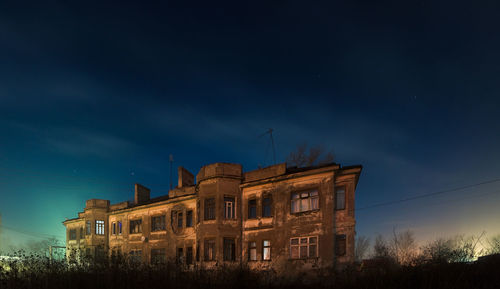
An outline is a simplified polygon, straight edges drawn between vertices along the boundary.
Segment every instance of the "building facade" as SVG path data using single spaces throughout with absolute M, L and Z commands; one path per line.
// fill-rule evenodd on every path
M 187 266 L 198 265 L 206 267 L 245 263 L 252 269 L 263 269 L 286 270 L 341 267 L 354 262 L 355 217 L 354 196 L 362 166 L 342 167 L 335 163 L 316 167 L 300 168 L 288 168 L 284 163 L 244 173 L 240 164 L 216 163 L 202 167 L 195 178 L 191 173 L 182 167 L 178 167 L 178 186 L 163 197 L 150 198 L 150 189 L 136 183 L 134 200 L 111 205 L 108 200 L 92 199 L 87 201 L 83 212 L 78 213 L 78 217 L 63 222 L 67 230 L 67 254 L 86 254 L 94 256 L 111 256 L 115 254 L 126 254 L 129 258 L 143 262 L 175 261 Z

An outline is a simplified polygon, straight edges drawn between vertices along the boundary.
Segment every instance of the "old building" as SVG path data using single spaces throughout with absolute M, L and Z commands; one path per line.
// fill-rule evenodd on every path
M 204 266 L 247 263 L 251 268 L 280 270 L 337 267 L 352 263 L 354 259 L 355 220 L 354 199 L 355 192 L 362 166 L 342 167 L 335 163 L 316 167 L 298 168 L 287 168 L 285 163 L 244 173 L 240 164 L 216 163 L 202 167 L 195 178 L 191 173 L 182 167 L 178 168 L 178 186 L 169 192 L 168 196 L 150 198 L 150 189 L 136 183 L 134 201 L 111 204 L 108 200 L 92 199 L 87 201 L 83 212 L 78 213 L 78 217 L 63 222 L 67 229 L 67 253 L 87 254 L 95 256 L 108 256 L 119 253 L 128 255 L 131 259 L 144 262 L 158 262 L 173 260 L 185 265 L 197 264 Z

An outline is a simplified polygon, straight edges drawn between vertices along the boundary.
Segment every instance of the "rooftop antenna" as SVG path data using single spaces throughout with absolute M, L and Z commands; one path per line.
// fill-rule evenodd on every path
M 172 190 L 172 166 L 174 159 L 173 160 L 173 155 L 171 154 L 169 155 L 170 169 L 170 186 L 169 184 L 170 190 Z
M 271 143 L 272 144 L 273 154 L 273 158 L 274 166 L 276 163 L 276 159 L 275 148 L 273 136 L 273 129 L 271 128 L 269 128 L 266 132 L 260 135 L 259 137 L 261 137 L 267 134 L 269 134 Z

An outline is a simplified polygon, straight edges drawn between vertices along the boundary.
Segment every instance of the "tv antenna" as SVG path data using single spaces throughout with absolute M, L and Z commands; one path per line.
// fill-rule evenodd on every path
M 261 137 L 267 134 L 269 134 L 271 143 L 272 144 L 273 154 L 273 159 L 274 165 L 276 164 L 276 160 L 275 147 L 273 136 L 273 129 L 271 128 L 269 128 L 266 132 L 260 135 L 259 137 Z

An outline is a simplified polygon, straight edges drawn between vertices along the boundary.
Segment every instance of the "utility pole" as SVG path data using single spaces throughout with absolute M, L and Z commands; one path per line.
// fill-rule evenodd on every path
M 271 128 L 269 128 L 266 132 L 260 135 L 259 137 L 261 137 L 267 134 L 271 135 L 270 136 L 270 139 L 273 151 L 273 163 L 275 166 L 276 162 L 276 157 L 275 146 L 273 136 L 273 131 L 275 131 Z M 267 151 L 266 153 L 266 158 L 267 156 Z

